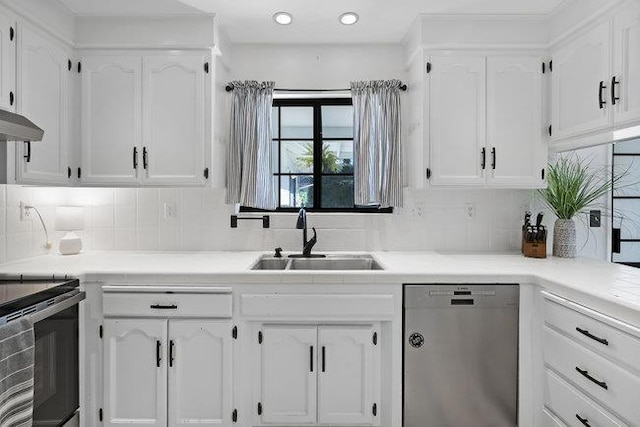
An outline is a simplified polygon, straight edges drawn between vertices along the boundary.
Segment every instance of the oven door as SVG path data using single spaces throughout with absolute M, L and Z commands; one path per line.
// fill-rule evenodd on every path
M 73 417 L 79 406 L 79 382 L 78 307 L 77 302 L 67 308 L 65 303 L 60 304 L 61 311 L 55 310 L 57 304 L 43 311 L 49 311 L 50 315 L 34 322 L 35 344 L 34 389 L 34 403 L 33 426 L 61 426 Z

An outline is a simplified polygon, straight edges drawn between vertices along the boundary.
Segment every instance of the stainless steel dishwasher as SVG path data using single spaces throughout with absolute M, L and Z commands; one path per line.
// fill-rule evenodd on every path
M 403 398 L 404 402 L 403 427 L 513 427 L 517 425 L 518 343 L 519 285 L 425 285 L 404 285 L 404 365 Z

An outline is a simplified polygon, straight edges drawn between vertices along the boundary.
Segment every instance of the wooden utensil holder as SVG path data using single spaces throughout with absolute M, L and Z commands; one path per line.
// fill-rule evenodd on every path
M 538 258 L 546 258 L 546 249 L 547 245 L 546 243 L 546 239 L 542 241 L 526 242 L 523 235 L 523 253 L 525 257 Z

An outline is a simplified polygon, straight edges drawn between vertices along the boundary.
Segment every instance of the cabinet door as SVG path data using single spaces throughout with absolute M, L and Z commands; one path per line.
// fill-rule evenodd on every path
M 231 425 L 231 323 L 226 321 L 169 320 L 169 371 L 168 382 L 169 426 L 191 425 L 196 424 L 202 427 Z
M 606 128 L 612 124 L 612 118 L 608 88 L 611 68 L 611 51 L 610 22 L 606 21 L 592 29 L 578 39 L 563 47 L 553 54 L 552 91 L 552 130 L 554 139 L 564 138 L 581 134 L 587 132 Z M 600 84 L 607 87 L 600 91 Z M 602 105 L 600 101 L 600 94 L 602 99 Z
M 430 131 L 432 184 L 437 185 L 482 185 L 485 180 L 481 163 L 482 149 L 485 144 L 486 113 L 485 108 L 486 90 L 485 73 L 485 59 L 481 57 L 434 57 L 432 63 L 430 89 Z
M 167 420 L 167 321 L 154 319 L 110 319 L 104 321 L 104 426 L 126 425 L 131 426 L 152 426 L 165 427 Z
M 0 9 L 0 108 L 6 109 L 14 111 L 16 103 L 15 95 L 15 89 L 16 69 L 15 65 L 16 57 L 16 23 L 15 18 L 4 9 Z M 11 32 L 15 36 L 11 39 Z M 10 101 L 13 95 L 13 102 Z
M 379 407 L 379 346 L 373 343 L 374 328 L 369 325 L 364 326 L 319 326 L 318 331 L 319 359 L 318 380 L 318 422 L 325 424 L 372 424 L 380 417 L 372 415 L 374 402 Z
M 191 185 L 204 183 L 205 127 L 205 76 L 204 67 L 205 57 L 201 55 L 176 55 L 172 56 L 152 56 L 144 58 L 143 73 L 143 144 L 147 160 L 143 181 L 150 184 L 157 184 Z
M 615 96 L 620 98 L 616 103 L 614 115 L 616 125 L 629 124 L 640 121 L 640 2 L 633 2 L 614 17 L 614 55 L 615 61 L 614 72 L 617 83 L 615 89 Z M 609 83 L 614 85 L 613 80 Z
M 275 325 L 265 325 L 262 330 L 263 336 L 261 366 L 262 376 L 261 393 L 262 423 L 290 424 L 316 423 L 317 369 L 317 326 Z
M 20 143 L 17 152 L 17 180 L 21 183 L 50 183 L 65 184 L 69 183 L 68 170 L 69 164 L 68 153 L 70 134 L 70 128 L 68 120 L 70 71 L 67 64 L 71 54 L 53 42 L 50 37 L 26 23 L 21 26 L 19 68 L 20 72 L 19 111 L 45 131 L 42 142 Z
M 488 57 L 487 62 L 487 167 L 489 171 L 488 182 L 493 185 L 515 187 L 531 187 L 542 186 L 544 182 L 540 174 L 546 163 L 546 151 L 543 136 L 542 109 L 542 74 L 540 69 L 541 59 L 536 57 Z
M 142 168 L 141 135 L 141 58 L 134 56 L 90 56 L 82 59 L 81 94 L 82 115 L 81 134 L 82 138 L 81 151 L 82 182 L 90 184 L 132 184 L 138 182 L 138 169 Z

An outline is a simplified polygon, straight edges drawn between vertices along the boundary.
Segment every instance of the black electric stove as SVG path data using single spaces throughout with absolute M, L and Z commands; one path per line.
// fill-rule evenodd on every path
M 20 275 L 14 276 L 0 275 L 0 324 L 7 322 L 6 317 L 10 315 L 32 307 L 54 302 L 60 297 L 73 291 L 77 291 L 79 286 L 79 280 L 65 276 L 48 276 Z

